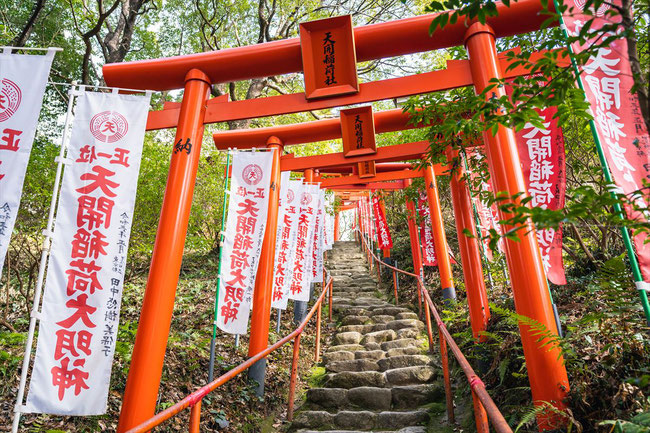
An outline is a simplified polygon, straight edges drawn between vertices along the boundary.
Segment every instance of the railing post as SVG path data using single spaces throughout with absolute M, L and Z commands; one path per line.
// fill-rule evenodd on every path
M 332 313 L 333 307 L 332 303 L 333 299 L 333 279 L 331 279 L 329 283 L 329 290 L 328 297 L 329 295 L 328 304 L 328 314 L 329 322 L 332 322 Z
M 555 337 L 558 333 L 535 230 L 533 223 L 529 218 L 518 232 L 518 241 L 506 239 L 504 245 L 512 286 L 516 312 L 544 327 Z M 546 345 L 529 325 L 520 324 L 521 339 L 534 403 L 549 402 L 562 411 L 566 406 L 565 399 L 569 390 L 569 383 L 560 348 Z M 526 188 L 520 163 L 515 135 L 512 129 L 499 125 L 494 135 L 487 130 L 484 135 L 486 155 L 495 192 L 505 192 L 510 197 L 526 192 Z M 474 22 L 465 34 L 465 44 L 469 57 L 469 62 L 475 89 L 478 94 L 492 84 L 492 80 L 503 78 L 496 49 L 494 32 L 490 26 Z M 540 430 L 551 430 L 562 426 L 567 421 L 562 417 L 545 411 L 537 416 Z M 487 97 L 505 97 L 504 87 L 493 87 Z M 508 220 L 512 215 L 499 209 L 501 220 Z M 513 199 L 509 197 L 508 203 L 520 204 L 522 197 Z M 506 225 L 505 231 L 514 228 Z
M 394 291 L 395 305 L 398 305 L 398 299 L 397 280 L 398 277 L 396 271 L 393 270 L 393 283 Z M 396 262 L 393 262 L 393 264 L 396 268 Z
M 379 261 L 378 260 L 376 265 L 377 277 L 377 282 L 379 286 L 381 283 L 381 266 Z
M 191 408 L 190 418 L 189 423 L 189 433 L 200 433 L 200 428 L 201 408 L 202 400 L 198 400 Z
M 474 411 L 475 418 L 475 422 L 477 433 L 489 433 L 489 421 L 485 409 L 474 391 L 472 389 L 472 396 Z
M 179 120 L 174 143 L 183 143 L 188 151 L 173 150 L 160 218 L 143 302 L 117 432 L 123 432 L 139 424 L 153 416 L 157 399 L 179 276 L 200 155 L 207 99 L 209 94 L 210 80 L 203 72 L 193 69 L 186 75 L 184 93 L 179 115 Z
M 425 322 L 427 327 L 427 332 L 429 343 L 429 350 L 432 354 L 434 350 L 433 347 L 433 330 L 431 321 L 431 317 L 430 308 L 426 301 L 424 303 L 425 318 Z M 424 289 L 423 285 L 421 290 L 425 290 Z
M 287 419 L 290 423 L 293 419 L 294 404 L 296 381 L 297 383 L 297 374 L 300 344 L 301 332 L 294 338 L 293 356 L 292 363 L 290 380 L 288 402 Z
M 443 335 L 439 328 L 439 339 L 441 356 L 441 360 L 443 372 L 446 398 L 446 403 L 448 419 L 450 423 L 455 423 L 454 408 L 453 397 L 450 379 L 450 375 L 449 366 L 447 345 Z
M 317 313 L 316 332 L 315 351 L 314 362 L 318 364 L 320 357 L 320 346 L 321 324 L 322 302 L 320 302 L 318 306 Z

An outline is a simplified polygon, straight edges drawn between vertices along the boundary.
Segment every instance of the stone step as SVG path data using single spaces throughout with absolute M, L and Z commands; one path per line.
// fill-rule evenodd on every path
M 427 410 L 399 411 L 385 411 L 379 412 L 343 410 L 334 414 L 326 411 L 302 411 L 297 414 L 293 422 L 293 428 L 332 428 L 366 432 L 374 430 L 392 430 L 421 425 L 428 423 L 430 418 Z
M 415 385 L 428 383 L 434 380 L 437 376 L 437 368 L 427 364 L 387 369 L 383 372 L 370 370 L 360 371 L 355 371 L 345 370 L 328 374 L 325 387 L 330 388 L 343 388 L 348 389 L 360 387 L 374 387 L 383 388 L 396 386 Z M 331 364 L 338 365 L 365 365 L 370 366 L 372 362 L 379 365 L 379 361 L 375 361 L 359 359 L 348 361 L 336 361 Z M 387 362 L 385 366 L 391 366 Z
M 349 389 L 341 388 L 316 388 L 308 390 L 306 400 L 309 410 L 326 410 L 331 412 L 337 410 L 359 408 L 374 411 L 404 409 L 415 409 L 437 399 L 444 398 L 444 387 L 440 384 L 426 384 L 422 385 L 412 385 L 389 388 L 367 387 L 361 387 Z

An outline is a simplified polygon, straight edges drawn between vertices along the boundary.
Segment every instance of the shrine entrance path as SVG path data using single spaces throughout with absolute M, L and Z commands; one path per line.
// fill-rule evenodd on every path
M 436 360 L 428 353 L 425 325 L 414 312 L 407 308 L 394 305 L 381 298 L 376 281 L 370 274 L 363 255 L 355 242 L 337 242 L 329 254 L 328 267 L 334 280 L 334 311 L 336 315 L 336 332 L 330 344 L 326 345 L 323 360 L 327 373 L 322 387 L 313 387 L 308 390 L 306 401 L 297 413 L 289 431 L 301 433 L 324 432 L 332 433 L 379 432 L 420 433 L 435 431 L 449 431 L 449 427 L 440 424 L 439 413 L 444 411 L 444 390 L 437 378 L 441 371 Z

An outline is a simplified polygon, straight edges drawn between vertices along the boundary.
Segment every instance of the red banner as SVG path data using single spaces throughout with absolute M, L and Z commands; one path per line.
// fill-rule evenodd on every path
M 543 110 L 536 110 L 543 120 L 544 129 L 540 129 L 528 123 L 516 134 L 519 156 L 528 192 L 532 199 L 529 205 L 543 209 L 558 210 L 564 208 L 566 183 L 565 158 L 564 137 L 555 115 L 557 111 L 557 107 L 550 107 Z M 541 229 L 536 231 L 543 264 L 547 277 L 552 283 L 559 285 L 566 284 L 562 253 L 562 232 L 560 224 L 557 230 L 552 228 Z M 506 85 L 507 94 L 511 94 L 512 88 Z
M 377 196 L 372 196 L 372 204 L 375 220 L 376 231 L 378 234 L 378 245 L 380 249 L 388 248 L 392 248 L 393 244 L 391 236 L 384 211 L 382 207 Z
M 634 82 L 628 57 L 628 47 L 626 39 L 620 38 L 611 43 L 609 47 L 599 49 L 595 56 L 591 57 L 581 72 L 587 99 L 591 106 L 597 133 L 610 169 L 614 181 L 621 191 L 631 197 L 633 193 L 643 187 L 643 180 L 649 180 L 650 157 L 650 139 L 642 117 L 637 96 L 631 92 Z M 583 0 L 567 0 L 568 9 L 563 19 L 569 35 L 577 35 L 585 24 L 593 17 L 582 14 Z M 645 281 L 650 283 L 650 243 L 644 244 L 648 234 L 638 234 L 634 239 L 640 266 Z M 604 3 L 597 12 L 590 30 L 597 30 L 608 24 L 621 22 L 621 14 L 605 15 L 611 5 Z M 641 208 L 646 208 L 648 202 L 647 191 L 642 194 L 634 194 L 634 200 Z M 641 212 L 635 211 L 628 207 L 627 212 L 628 218 L 643 221 L 647 220 Z M 573 51 L 578 53 L 595 42 L 590 40 L 583 45 L 576 43 L 572 46 Z M 613 0 L 612 5 L 621 7 L 621 0 Z
M 423 266 L 438 266 L 435 248 L 430 211 L 427 199 L 426 194 L 422 193 L 418 200 L 418 212 L 421 217 L 420 224 L 420 239 L 422 250 L 422 262 Z M 456 262 L 450 250 L 447 250 L 452 264 L 456 264 Z
M 472 200 L 478 214 L 479 222 L 479 226 L 486 256 L 489 261 L 493 261 L 493 251 L 489 248 L 490 237 L 490 229 L 494 229 L 498 235 L 503 235 L 499 222 L 498 210 L 495 202 L 490 206 L 482 200 L 479 194 L 472 194 Z M 485 156 L 476 151 L 471 151 L 467 153 L 471 162 L 468 161 L 468 170 L 473 183 L 479 175 L 470 167 L 479 165 Z M 481 181 L 481 189 L 480 193 L 490 193 L 493 189 L 490 181 Z M 504 252 L 502 237 L 497 244 L 500 251 Z

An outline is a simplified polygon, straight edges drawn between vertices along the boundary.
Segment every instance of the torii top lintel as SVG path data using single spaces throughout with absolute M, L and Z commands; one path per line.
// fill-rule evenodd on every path
M 108 86 L 138 89 L 167 90 L 183 88 L 187 73 L 193 69 L 198 69 L 205 73 L 214 84 L 293 73 L 302 71 L 300 39 L 293 38 L 278 41 L 202 53 L 158 59 L 108 64 L 103 67 L 104 78 Z M 449 24 L 430 37 L 429 28 L 435 13 L 354 28 L 355 47 L 358 62 L 434 50 L 463 44 L 467 24 L 461 20 L 454 24 Z M 540 13 L 543 8 L 540 0 L 520 0 L 507 7 L 501 3 L 497 3 L 498 15 L 486 20 L 494 30 L 496 38 L 536 31 L 548 17 Z

